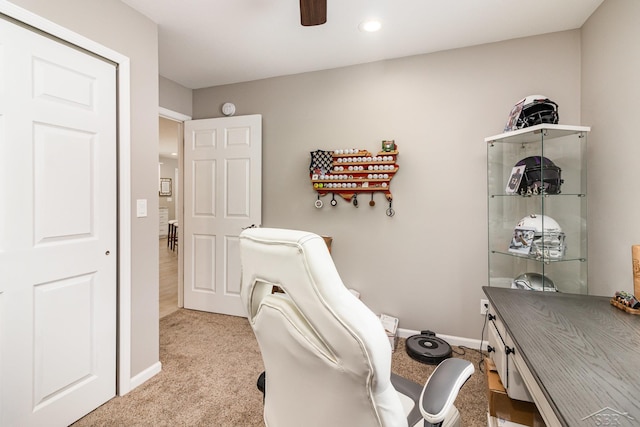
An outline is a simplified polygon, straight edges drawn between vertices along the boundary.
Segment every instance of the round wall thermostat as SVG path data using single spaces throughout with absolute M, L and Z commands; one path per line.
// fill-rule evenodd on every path
M 235 105 L 233 103 L 227 102 L 222 105 L 222 113 L 226 116 L 231 116 L 235 113 L 236 109 Z

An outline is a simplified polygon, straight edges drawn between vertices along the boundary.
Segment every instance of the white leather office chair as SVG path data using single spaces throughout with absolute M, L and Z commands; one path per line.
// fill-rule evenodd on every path
M 243 231 L 240 237 L 242 276 L 241 296 L 261 350 L 266 374 L 266 385 L 264 405 L 264 420 L 268 427 L 346 426 L 353 427 L 429 426 L 436 425 L 453 426 L 461 424 L 459 414 L 453 403 L 460 388 L 474 371 L 472 363 L 459 359 L 447 359 L 438 366 L 427 382 L 425 388 L 391 373 L 391 350 L 388 339 L 378 318 L 344 286 L 323 239 L 314 233 L 280 229 L 254 228 Z M 272 293 L 273 286 L 279 286 L 286 293 Z

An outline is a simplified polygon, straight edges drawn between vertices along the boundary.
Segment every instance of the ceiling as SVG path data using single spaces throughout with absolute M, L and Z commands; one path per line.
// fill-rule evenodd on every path
M 345 66 L 475 45 L 552 32 L 579 28 L 604 0 L 538 0 L 534 1 L 498 0 L 328 0 L 327 24 L 307 28 L 300 25 L 299 0 L 121 0 L 158 24 L 160 75 L 191 89 L 201 88 Z M 358 25 L 368 18 L 378 18 L 382 23 L 382 29 L 374 34 L 359 31 Z

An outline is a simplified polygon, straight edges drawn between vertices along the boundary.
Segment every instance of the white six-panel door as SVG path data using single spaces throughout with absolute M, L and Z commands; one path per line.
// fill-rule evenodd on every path
M 0 17 L 0 426 L 65 426 L 86 414 L 115 395 L 116 362 L 116 96 L 116 77 L 114 65 L 15 24 Z
M 179 250 L 184 250 L 184 308 L 241 316 L 247 316 L 240 300 L 240 265 L 238 237 L 244 227 L 261 224 L 261 115 L 244 116 L 186 121 L 184 145 L 184 212 L 180 235 Z

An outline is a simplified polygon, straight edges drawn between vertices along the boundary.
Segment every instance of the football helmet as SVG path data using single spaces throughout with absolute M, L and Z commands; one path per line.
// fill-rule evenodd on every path
M 504 129 L 505 132 L 511 131 L 536 125 L 544 123 L 557 124 L 559 119 L 558 109 L 558 105 L 543 95 L 530 95 L 517 102 L 512 109 Z
M 566 247 L 565 242 L 565 234 L 559 224 L 552 218 L 546 215 L 532 214 L 521 219 L 517 224 L 514 231 L 514 236 L 517 229 L 526 229 L 535 231 L 529 254 L 530 257 L 538 259 L 551 260 L 563 259 Z
M 512 282 L 511 287 L 515 289 L 519 289 L 539 291 L 557 292 L 557 288 L 552 280 L 541 274 L 537 273 L 524 273 L 515 278 Z
M 561 169 L 557 166 L 548 158 L 541 156 L 531 156 L 518 161 L 515 166 L 526 166 L 517 193 L 522 195 L 539 194 L 559 194 L 561 185 L 564 181 L 561 178 Z

